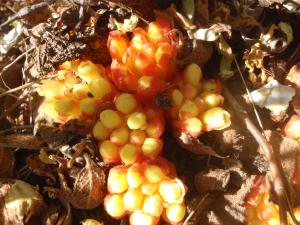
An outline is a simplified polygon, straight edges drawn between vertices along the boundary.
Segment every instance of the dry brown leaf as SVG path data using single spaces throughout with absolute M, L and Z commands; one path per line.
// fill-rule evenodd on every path
M 0 224 L 3 225 L 13 224 L 16 225 L 23 225 L 33 216 L 38 214 L 44 207 L 44 203 L 42 197 L 37 190 L 37 188 L 25 182 L 20 180 L 16 180 L 0 179 Z
M 44 213 L 41 217 L 41 219 L 42 225 L 71 225 L 72 223 L 72 213 L 71 209 L 70 204 L 66 202 L 62 202 L 63 204 L 58 203 L 54 202 L 57 204 L 50 205 L 48 209 Z M 64 207 L 61 206 L 64 205 Z
M 69 132 L 62 131 L 62 130 L 56 127 L 44 126 L 40 126 L 38 129 L 38 133 L 41 137 L 41 139 L 47 143 L 51 148 L 56 148 L 60 146 L 64 145 L 68 143 L 73 139 L 74 135 L 73 135 Z
M 83 154 L 86 163 L 85 167 L 81 168 L 73 167 L 69 170 L 69 177 L 72 178 L 73 182 L 72 188 L 68 186 L 67 177 L 59 169 L 58 173 L 61 186 L 61 194 L 62 198 L 66 199 L 74 207 L 80 209 L 92 209 L 96 207 L 102 203 L 104 198 L 105 192 L 105 174 L 103 169 L 96 165 L 89 155 Z M 65 168 L 66 168 L 66 165 L 60 165 Z
M 92 127 L 90 123 L 83 121 L 81 121 L 77 119 L 72 119 L 61 125 L 61 129 L 66 132 L 68 132 L 77 135 L 85 137 L 86 136 L 90 133 Z
M 180 146 L 184 149 L 195 154 L 200 155 L 207 155 L 214 156 L 220 158 L 225 158 L 218 154 L 209 146 L 202 143 L 199 139 L 195 138 L 192 137 L 185 133 L 179 132 L 174 129 L 173 132 L 173 138 L 174 136 Z
M 56 182 L 55 173 L 56 168 L 52 165 L 46 164 L 42 162 L 39 158 L 39 155 L 30 154 L 26 159 L 26 163 L 29 169 L 35 174 L 39 176 L 47 177 L 51 179 L 51 180 L 48 181 L 52 184 L 53 184 Z
M 20 225 L 24 225 L 24 222 L 17 219 L 15 215 L 7 210 L 5 206 L 5 199 L 9 191 L 14 183 L 14 180 L 6 179 L 0 179 L 0 224 L 3 225 L 9 224 Z
M 0 147 L 0 178 L 11 178 L 13 175 L 14 170 L 15 166 L 15 160 L 14 153 L 6 148 Z

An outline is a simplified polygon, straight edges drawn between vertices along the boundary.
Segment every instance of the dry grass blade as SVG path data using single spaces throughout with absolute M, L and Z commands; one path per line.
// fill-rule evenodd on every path
M 211 203 L 212 199 L 210 195 L 209 194 L 205 194 L 201 200 L 197 203 L 195 207 L 192 207 L 192 209 L 188 216 L 186 218 L 183 224 L 184 225 L 188 225 L 190 220 L 193 218 L 199 217 L 199 216 L 207 206 L 208 205 Z
M 6 96 L 6 95 L 10 95 L 16 98 L 18 98 L 18 96 L 10 94 L 26 88 L 29 87 L 35 83 L 37 82 L 29 82 L 31 83 L 27 83 L 23 85 L 19 86 L 18 87 L 7 90 L 2 89 L 4 90 L 0 92 L 4 92 L 0 94 L 0 98 Z
M 0 131 L 0 135 L 3 134 L 8 133 L 13 131 L 17 131 L 28 130 L 33 129 L 33 125 L 24 125 L 22 126 L 15 126 L 7 129 L 1 130 Z

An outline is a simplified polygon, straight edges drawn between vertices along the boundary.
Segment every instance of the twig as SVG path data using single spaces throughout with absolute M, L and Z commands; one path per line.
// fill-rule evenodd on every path
M 4 134 L 12 131 L 18 130 L 22 130 L 25 129 L 23 130 L 27 129 L 25 130 L 29 129 L 33 129 L 35 127 L 32 125 L 25 125 L 21 126 L 14 126 L 10 128 L 2 130 L 0 130 L 0 134 Z
M 291 205 L 292 200 L 291 199 L 291 192 L 292 190 L 286 177 L 283 170 L 282 165 L 277 155 L 273 150 L 272 146 L 268 143 L 262 123 L 258 113 L 255 106 L 252 96 L 247 86 L 246 82 L 235 57 L 234 59 L 237 69 L 250 100 L 258 122 L 261 129 L 261 133 L 252 122 L 246 113 L 247 118 L 245 117 L 246 126 L 251 133 L 262 148 L 263 152 L 265 156 L 269 162 L 270 166 L 269 165 L 272 178 L 273 184 L 272 188 L 277 196 L 278 200 L 280 219 L 280 224 L 287 225 L 287 211 L 291 215 L 293 222 L 297 225 L 299 224 L 294 215 Z M 240 106 L 239 111 L 241 112 L 245 110 Z M 230 94 L 230 93 L 227 89 L 227 93 Z M 233 100 L 235 100 L 232 95 Z
M 29 87 L 35 83 L 40 82 L 38 81 L 32 81 L 34 82 L 30 82 L 12 89 L 6 91 L 7 90 L 3 90 L 6 92 L 4 92 L 0 94 L 0 98 L 7 95 L 12 93 L 26 88 Z M 18 98 L 18 96 L 12 95 L 16 98 Z
M 40 82 L 40 81 L 44 79 L 48 79 L 58 77 L 55 75 L 49 75 L 51 76 L 46 76 L 41 79 L 36 80 L 25 84 L 12 89 L 8 90 L 7 91 L 3 89 L 2 91 L 0 88 L 0 92 L 4 92 L 0 94 L 0 98 L 7 95 L 20 90 L 24 89 L 33 85 Z M 17 98 L 19 97 L 14 95 L 15 98 Z
M 241 79 L 246 90 L 247 94 L 249 97 L 250 102 L 254 112 L 259 125 L 261 129 L 262 134 L 263 134 L 265 138 L 266 136 L 264 130 L 263 125 L 258 112 L 254 104 L 254 101 L 252 95 L 251 95 L 246 83 L 245 78 L 244 80 L 244 76 L 243 76 L 237 61 L 235 55 L 234 57 L 234 61 Z
M 171 4 L 171 5 L 167 10 L 168 13 L 177 20 L 179 24 L 181 24 L 182 27 L 187 30 L 192 30 L 196 28 L 196 27 L 192 22 L 179 12 L 177 10 L 175 5 L 173 4 Z
M 287 225 L 287 217 L 286 213 L 288 210 L 290 214 L 294 213 L 287 208 L 288 204 L 291 204 L 291 188 L 287 179 L 285 175 L 281 164 L 271 145 L 270 145 L 266 139 L 254 124 L 249 117 L 247 113 L 231 94 L 224 84 L 224 96 L 232 107 L 237 113 L 237 117 L 244 122 L 246 126 L 249 131 L 253 136 L 260 146 L 263 151 L 264 155 L 269 163 L 269 167 L 273 183 L 273 189 L 278 199 L 279 206 L 280 212 L 280 223 L 283 225 Z
M 1 96 L 4 92 L 5 94 L 7 90 L 1 87 L 0 88 L 0 93 L 3 93 L 1 94 L 0 94 Z M 7 95 L 9 95 L 15 98 L 17 98 L 19 97 L 15 95 L 10 93 L 7 93 Z
M 44 7 L 55 2 L 57 0 L 49 0 L 42 2 L 32 5 L 24 7 L 21 9 L 15 14 L 6 21 L 0 25 L 0 29 L 1 28 L 9 24 L 14 21 L 14 20 L 19 19 L 25 16 L 35 10 L 39 8 Z
M 208 203 L 210 195 L 209 194 L 205 194 L 203 197 L 198 203 L 195 208 L 195 209 L 192 210 L 187 217 L 184 222 L 183 225 L 187 225 L 188 223 L 194 215 L 197 216 L 201 213 L 206 204 Z

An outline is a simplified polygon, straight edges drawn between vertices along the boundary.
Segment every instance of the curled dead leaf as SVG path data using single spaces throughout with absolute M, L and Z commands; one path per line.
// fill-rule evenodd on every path
M 176 6 L 173 4 L 171 4 L 170 7 L 167 8 L 166 11 L 176 22 L 184 29 L 189 30 L 195 29 L 196 27 L 186 16 L 177 11 L 177 10 Z
M 71 207 L 69 203 L 63 200 L 61 200 L 61 203 L 63 204 L 58 203 L 51 205 L 48 208 L 41 217 L 41 219 L 42 225 L 71 225 L 72 223 L 72 212 Z
M 23 225 L 33 216 L 38 214 L 44 208 L 45 204 L 42 197 L 38 192 L 37 188 L 23 181 L 19 180 L 10 180 L 0 179 L 0 224 L 5 224 Z
M 268 52 L 275 53 L 280 53 L 284 51 L 293 40 L 294 39 L 293 34 L 293 30 L 290 24 L 284 22 L 280 22 L 278 25 L 272 24 L 267 33 L 265 34 L 261 34 L 260 38 L 260 42 L 264 48 L 268 50 Z
M 83 139 L 81 142 L 73 146 L 72 149 L 75 151 L 71 158 L 68 162 L 68 168 L 71 168 L 73 165 L 77 157 L 81 155 L 85 151 L 83 150 L 88 150 L 90 154 L 94 156 L 95 154 L 96 149 L 95 144 L 91 141 L 87 139 Z
M 54 165 L 46 164 L 41 161 L 39 157 L 39 155 L 31 154 L 26 159 L 26 163 L 29 169 L 35 174 L 39 176 L 46 177 L 50 179 L 46 181 L 50 184 L 52 184 L 56 183 L 55 171 L 55 167 Z
M 256 43 L 251 46 L 250 50 L 245 52 L 243 58 L 245 61 L 245 66 L 248 70 L 250 80 L 254 86 L 261 86 L 261 85 L 266 83 L 270 77 L 270 75 L 267 71 L 264 66 L 264 59 L 266 55 L 266 54 L 261 48 L 260 43 Z
M 65 162 L 61 160 L 56 157 L 54 158 L 59 162 L 61 167 L 58 171 L 59 178 L 61 186 L 61 194 L 62 198 L 69 202 L 74 207 L 80 209 L 92 209 L 96 207 L 102 203 L 104 198 L 105 192 L 105 174 L 103 169 L 96 165 L 96 163 L 91 159 L 89 155 L 85 153 L 83 156 L 86 164 L 84 168 L 73 167 L 68 171 L 65 169 L 67 168 L 66 161 Z M 72 179 L 72 188 L 68 184 L 68 179 Z M 64 170 L 68 172 L 68 174 L 64 174 L 63 171 Z M 63 170 L 61 169 L 63 165 Z
M 64 131 L 56 127 L 46 126 L 40 126 L 37 132 L 41 137 L 48 145 L 51 148 L 57 148 L 68 143 L 73 139 L 74 135 L 73 135 L 69 132 Z
M 179 132 L 174 129 L 173 134 L 173 136 L 177 141 L 180 146 L 181 147 L 186 150 L 195 154 L 200 155 L 207 155 L 214 156 L 220 158 L 225 158 L 216 153 L 210 146 L 206 145 L 199 140 L 198 138 L 194 138 L 185 133 L 181 132 Z

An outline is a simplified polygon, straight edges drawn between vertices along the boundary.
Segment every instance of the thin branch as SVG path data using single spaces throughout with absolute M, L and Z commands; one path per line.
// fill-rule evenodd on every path
M 273 149 L 266 139 L 259 130 L 254 124 L 249 117 L 247 113 L 231 94 L 224 84 L 224 92 L 223 92 L 225 99 L 227 99 L 229 103 L 232 107 L 237 113 L 236 113 L 240 120 L 244 122 L 248 130 L 252 135 L 258 143 L 263 151 L 264 156 L 265 156 L 269 163 L 269 169 L 271 174 L 273 185 L 274 192 L 277 196 L 279 205 L 280 213 L 280 220 L 282 225 L 286 225 L 287 217 L 286 213 L 288 210 L 290 214 L 292 214 L 291 210 L 288 209 L 287 205 L 290 204 L 291 206 L 291 188 L 287 179 L 284 173 L 281 163 Z
M 3 93 L 0 94 L 0 98 L 7 95 L 20 90 L 30 87 L 35 84 L 41 82 L 41 80 L 46 79 L 54 78 L 58 76 L 55 75 L 48 75 L 50 76 L 46 76 L 41 79 L 36 80 L 25 84 L 12 89 L 5 91 L 7 90 L 3 90 Z M 19 97 L 14 95 L 15 98 L 17 98 Z M 2 92 L 1 88 L 0 91 L 1 92 Z
M 192 210 L 186 218 L 183 224 L 183 225 L 187 225 L 189 221 L 190 221 L 193 216 L 198 216 L 202 211 L 205 206 L 203 205 L 206 205 L 209 201 L 210 194 L 209 196 L 209 194 L 205 194 L 203 197 L 198 203 L 195 208 L 195 209 Z
M 2 130 L 0 130 L 0 134 L 4 134 L 12 131 L 21 130 L 25 130 L 32 129 L 35 127 L 32 125 L 24 125 L 22 126 L 14 126 L 10 128 Z
M 247 128 L 262 148 L 264 156 L 266 157 L 270 165 L 270 169 L 273 185 L 273 189 L 278 199 L 279 210 L 280 220 L 280 224 L 285 225 L 287 224 L 287 211 L 290 214 L 294 223 L 298 225 L 299 223 L 295 218 L 291 205 L 291 192 L 292 190 L 286 177 L 283 170 L 282 165 L 277 155 L 270 144 L 267 140 L 263 126 L 260 117 L 256 108 L 251 94 L 247 86 L 246 82 L 242 73 L 235 57 L 234 56 L 234 60 L 239 74 L 248 95 L 253 109 L 261 130 L 260 132 L 248 116 L 246 111 L 239 105 L 231 94 L 228 89 L 225 88 L 226 95 L 230 99 L 230 103 L 236 107 L 232 107 L 238 111 L 239 111 L 238 115 L 242 121 L 244 120 Z
M 238 74 L 239 74 L 245 88 L 250 101 L 252 107 L 254 112 L 259 125 L 261 129 L 262 134 L 266 137 L 264 130 L 263 125 L 258 112 L 255 106 L 254 101 L 252 95 L 251 95 L 248 87 L 247 86 L 244 76 L 243 76 L 237 61 L 235 55 L 234 57 L 234 61 L 236 66 L 238 70 Z
M 9 24 L 14 21 L 14 20 L 19 19 L 27 15 L 33 11 L 39 8 L 44 7 L 55 2 L 57 0 L 48 0 L 43 2 L 42 2 L 32 5 L 27 6 L 20 9 L 17 13 L 12 16 L 6 21 L 0 25 L 0 29 L 1 28 Z

